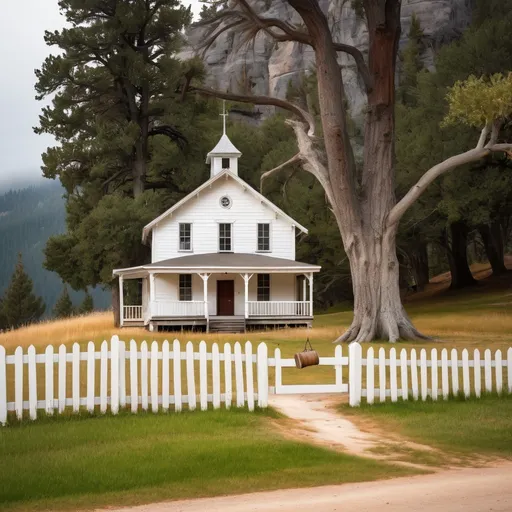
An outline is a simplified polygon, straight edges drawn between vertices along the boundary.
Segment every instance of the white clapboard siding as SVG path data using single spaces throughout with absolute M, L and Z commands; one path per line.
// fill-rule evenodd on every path
M 201 341 L 199 347 L 200 376 L 200 407 L 202 411 L 207 410 L 207 404 L 208 400 L 207 393 L 207 347 L 205 341 Z
M 37 382 L 36 359 L 36 351 L 34 346 L 30 345 L 28 349 L 28 378 L 29 400 L 29 416 L 31 420 L 37 419 Z
M 194 360 L 194 354 L 193 350 L 194 348 L 192 342 L 189 341 L 186 346 L 186 354 L 187 382 L 188 404 L 188 409 L 192 411 L 196 409 L 196 388 L 195 383 Z
M 224 348 L 224 365 L 225 387 L 225 403 L 226 409 L 230 409 L 232 402 L 232 359 L 231 346 L 229 343 L 225 343 Z
M 181 348 L 180 343 L 177 339 L 173 341 L 173 390 L 175 406 L 175 411 L 178 412 L 182 410 L 182 400 L 181 377 Z
M 168 340 L 165 340 L 162 345 L 162 407 L 163 411 L 168 411 L 170 402 L 170 376 L 169 372 L 170 356 L 170 349 Z M 179 352 L 179 346 L 178 349 Z
M 45 411 L 47 415 L 52 415 L 54 411 L 54 350 L 52 345 L 46 346 L 45 355 Z
M 249 411 L 254 411 L 254 393 L 253 370 L 252 347 L 251 341 L 247 341 L 245 345 L 246 365 L 246 376 L 247 398 L 247 402 Z

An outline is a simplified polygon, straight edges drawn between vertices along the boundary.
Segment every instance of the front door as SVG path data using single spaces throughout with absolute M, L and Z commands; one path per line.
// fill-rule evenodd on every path
M 230 316 L 234 315 L 234 280 L 218 280 L 217 283 L 217 315 L 222 316 Z

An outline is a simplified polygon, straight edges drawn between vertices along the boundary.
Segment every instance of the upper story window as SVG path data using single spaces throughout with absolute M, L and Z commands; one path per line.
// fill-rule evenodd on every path
M 192 301 L 192 274 L 179 274 L 179 301 Z
M 232 225 L 229 223 L 219 223 L 219 252 L 232 252 Z
M 222 158 L 222 169 L 230 169 L 230 159 L 228 158 Z
M 270 274 L 257 274 L 257 301 L 270 301 Z
M 270 224 L 266 223 L 258 223 L 258 230 L 257 234 L 258 238 L 257 243 L 257 250 L 261 252 L 270 252 Z
M 179 223 L 179 251 L 192 251 L 192 241 L 191 236 L 192 228 L 192 224 L 188 223 Z

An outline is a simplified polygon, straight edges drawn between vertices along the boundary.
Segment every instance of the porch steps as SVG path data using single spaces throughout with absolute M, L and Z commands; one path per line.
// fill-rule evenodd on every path
M 246 322 L 244 317 L 211 317 L 209 321 L 209 331 L 215 333 L 213 332 L 217 332 L 238 333 L 245 332 L 246 328 Z

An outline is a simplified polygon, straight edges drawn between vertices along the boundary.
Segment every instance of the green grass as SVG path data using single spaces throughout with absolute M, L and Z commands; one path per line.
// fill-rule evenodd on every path
M 465 454 L 512 457 L 512 395 L 499 396 L 495 395 L 487 395 L 480 399 L 472 398 L 467 400 L 455 397 L 447 401 L 427 402 L 402 401 L 391 403 L 376 404 L 372 406 L 364 405 L 359 408 L 351 408 L 345 405 L 341 405 L 342 412 L 356 421 L 360 419 L 375 425 L 383 431 L 392 432 L 417 442 L 449 451 Z
M 237 493 L 271 489 L 370 480 L 399 476 L 412 472 L 403 468 L 367 459 L 355 457 L 283 438 L 272 429 L 273 422 L 285 421 L 272 411 L 223 410 L 163 415 L 122 413 L 118 416 L 43 418 L 33 423 L 27 422 L 2 429 L 0 436 L 0 510 L 25 510 L 61 509 L 142 503 L 163 500 Z

